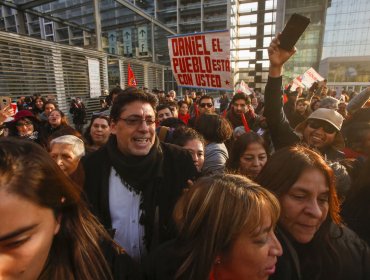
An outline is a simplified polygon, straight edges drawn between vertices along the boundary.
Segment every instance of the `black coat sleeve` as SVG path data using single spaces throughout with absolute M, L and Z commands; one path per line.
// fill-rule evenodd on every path
M 268 81 L 265 90 L 265 107 L 264 112 L 270 132 L 272 141 L 275 149 L 278 149 L 298 143 L 301 139 L 295 133 L 293 129 L 291 128 L 283 110 L 283 105 L 281 88 L 282 82 L 282 77 L 276 78 L 268 77 Z

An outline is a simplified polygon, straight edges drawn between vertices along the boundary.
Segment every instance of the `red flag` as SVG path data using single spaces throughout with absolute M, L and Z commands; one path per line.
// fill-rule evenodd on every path
M 136 87 L 137 85 L 136 79 L 134 74 L 130 66 L 130 64 L 128 64 L 128 86 L 131 86 Z

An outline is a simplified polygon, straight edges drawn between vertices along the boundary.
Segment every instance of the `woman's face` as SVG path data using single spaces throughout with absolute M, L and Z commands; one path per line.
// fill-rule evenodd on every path
M 46 116 L 50 116 L 49 115 L 52 111 L 56 109 L 54 105 L 54 104 L 49 103 L 45 105 L 45 107 L 44 111 Z
M 274 233 L 274 230 L 271 224 L 271 219 L 270 215 L 266 213 L 264 221 L 259 231 L 259 233 L 253 236 L 246 230 L 241 232 L 233 244 L 230 252 L 220 257 L 220 264 L 215 264 L 214 267 L 215 279 L 257 280 L 266 279 L 275 272 L 275 266 L 277 261 L 277 257 L 282 255 L 282 248 Z
M 298 102 L 296 105 L 296 111 L 299 113 L 303 114 L 306 110 L 307 107 L 305 103 L 303 102 Z
M 317 101 L 313 106 L 313 111 L 317 110 L 320 106 L 320 101 Z
M 297 181 L 293 185 L 288 192 L 280 197 L 280 201 L 282 210 L 280 218 L 280 224 L 298 243 L 306 243 L 310 242 L 326 218 L 329 210 L 329 190 L 323 173 L 317 169 L 306 169 L 301 175 Z
M 78 166 L 80 159 L 81 158 L 77 157 L 73 151 L 73 147 L 71 144 L 59 143 L 54 143 L 50 148 L 50 155 L 57 164 L 66 175 L 68 176 L 75 172 Z
M 251 143 L 240 157 L 239 168 L 240 173 L 252 179 L 254 179 L 260 172 L 267 161 L 267 154 L 265 149 L 261 144 L 257 143 Z
M 43 103 L 42 99 L 39 98 L 35 100 L 35 104 L 36 108 L 41 109 L 43 109 Z
M 194 164 L 198 171 L 199 172 L 200 172 L 203 166 L 204 162 L 204 147 L 203 143 L 199 140 L 198 139 L 195 139 L 188 141 L 183 147 L 191 153 Z
M 61 116 L 60 112 L 56 111 L 52 111 L 49 115 L 48 118 L 49 124 L 53 127 L 57 127 L 61 125 L 62 116 Z
M 184 115 L 186 115 L 188 112 L 188 105 L 185 103 L 183 103 L 179 109 L 179 112 Z
M 93 123 L 90 129 L 90 135 L 92 139 L 94 144 L 100 146 L 104 145 L 108 140 L 110 133 L 110 127 L 106 119 L 100 118 L 96 118 L 93 122 Z
M 31 135 L 34 131 L 34 127 L 33 123 L 30 119 L 26 118 L 22 118 L 24 119 L 20 119 L 16 124 L 16 126 L 18 133 L 18 135 L 22 137 Z
M 20 280 L 37 279 L 42 271 L 46 262 L 54 237 L 59 232 L 60 224 L 51 209 L 42 207 L 14 194 L 2 190 L 0 193 L 0 215 L 1 219 L 0 226 L 0 279 L 15 280 Z

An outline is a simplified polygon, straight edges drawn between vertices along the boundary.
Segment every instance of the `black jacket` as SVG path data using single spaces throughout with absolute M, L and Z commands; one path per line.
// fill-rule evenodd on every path
M 179 267 L 180 267 L 182 263 L 184 258 L 180 256 L 180 255 L 176 247 L 176 240 L 173 240 L 166 242 L 157 248 L 152 252 L 144 259 L 142 267 L 143 271 L 143 278 L 146 280 L 173 280 Z
M 278 262 L 276 268 L 276 272 L 268 279 L 273 280 L 362 280 L 366 280 L 370 279 L 370 250 L 366 243 L 362 240 L 352 231 L 344 226 L 342 230 L 336 225 L 332 224 L 330 230 L 331 241 L 336 252 L 336 256 L 327 252 L 315 252 L 314 256 L 309 252 L 312 252 L 313 241 L 307 244 L 298 244 L 285 235 L 282 230 L 277 229 L 277 236 L 283 248 L 283 255 L 278 258 Z
M 112 275 L 114 280 L 138 280 L 142 279 L 142 275 L 138 266 L 123 250 L 114 244 L 109 243 L 108 241 L 104 241 L 101 245 L 102 250 L 106 260 L 111 270 Z
M 159 244 L 172 238 L 176 235 L 174 225 L 172 221 L 172 213 L 175 203 L 182 193 L 183 189 L 187 186 L 187 180 L 194 180 L 197 172 L 190 153 L 184 149 L 174 145 L 165 143 L 159 143 L 163 153 L 163 168 L 156 178 L 152 178 L 155 185 L 155 205 L 151 205 L 151 213 L 153 217 L 154 232 L 147 244 L 149 250 L 154 248 Z M 85 178 L 84 191 L 93 213 L 97 216 L 99 220 L 109 232 L 113 232 L 110 212 L 109 207 L 109 178 L 111 169 L 111 165 L 106 146 L 82 159 L 85 170 Z M 145 170 L 142 170 L 143 174 L 145 174 Z
M 293 130 L 288 121 L 283 110 L 282 92 L 281 89 L 282 81 L 282 77 L 276 78 L 268 77 L 268 81 L 265 90 L 265 104 L 264 115 L 268 124 L 272 142 L 276 150 L 280 149 L 284 147 L 291 146 L 300 143 L 301 139 L 299 135 Z M 332 161 L 336 161 L 344 158 L 344 154 L 330 146 L 321 151 L 320 149 L 321 154 L 328 160 Z

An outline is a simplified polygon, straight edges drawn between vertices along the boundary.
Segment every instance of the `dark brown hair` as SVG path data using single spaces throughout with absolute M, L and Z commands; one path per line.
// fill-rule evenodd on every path
M 182 257 L 183 261 L 178 270 L 174 279 L 208 279 L 217 254 L 227 254 L 241 231 L 246 230 L 251 237 L 258 233 L 267 214 L 271 219 L 271 226 L 274 227 L 280 214 L 280 207 L 278 201 L 273 194 L 252 181 L 243 176 L 227 174 L 201 178 L 180 198 L 175 207 L 174 218 L 179 230 L 179 234 L 176 243 L 176 249 Z
M 231 150 L 229 154 L 229 158 L 226 164 L 226 168 L 231 172 L 236 173 L 234 172 L 238 172 L 240 165 L 240 159 L 243 154 L 250 144 L 257 143 L 261 145 L 265 150 L 267 155 L 269 155 L 269 149 L 268 145 L 264 139 L 263 137 L 252 131 L 251 131 L 240 136 L 233 144 Z
M 267 162 L 256 179 L 256 182 L 260 184 L 275 194 L 279 197 L 287 193 L 305 170 L 313 168 L 319 170 L 324 175 L 329 191 L 329 214 L 327 218 L 337 224 L 340 224 L 341 221 L 339 213 L 340 209 L 335 187 L 334 175 L 332 170 L 320 155 L 310 149 L 303 146 L 297 145 L 298 146 L 284 148 L 274 153 Z
M 0 139 L 0 189 L 23 198 L 42 207 L 51 209 L 54 213 L 56 218 L 61 216 L 61 223 L 60 230 L 54 238 L 47 262 L 38 279 L 54 279 L 58 280 L 69 279 L 113 279 L 110 270 L 100 246 L 102 240 L 111 240 L 103 227 L 89 211 L 73 181 L 66 176 L 44 149 L 30 141 L 20 140 L 8 137 Z
M 145 103 L 149 103 L 152 107 L 154 111 L 157 105 L 158 101 L 156 96 L 150 93 L 145 93 L 143 90 L 132 87 L 129 87 L 116 97 L 112 106 L 111 112 L 110 115 L 111 121 L 116 122 L 119 118 L 125 106 L 136 101 L 139 101 Z
M 222 143 L 231 138 L 233 132 L 232 127 L 229 122 L 229 121 L 219 115 L 215 114 L 209 114 L 205 113 L 200 115 L 195 124 L 195 128 L 199 133 L 203 135 L 204 139 L 209 142 Z

